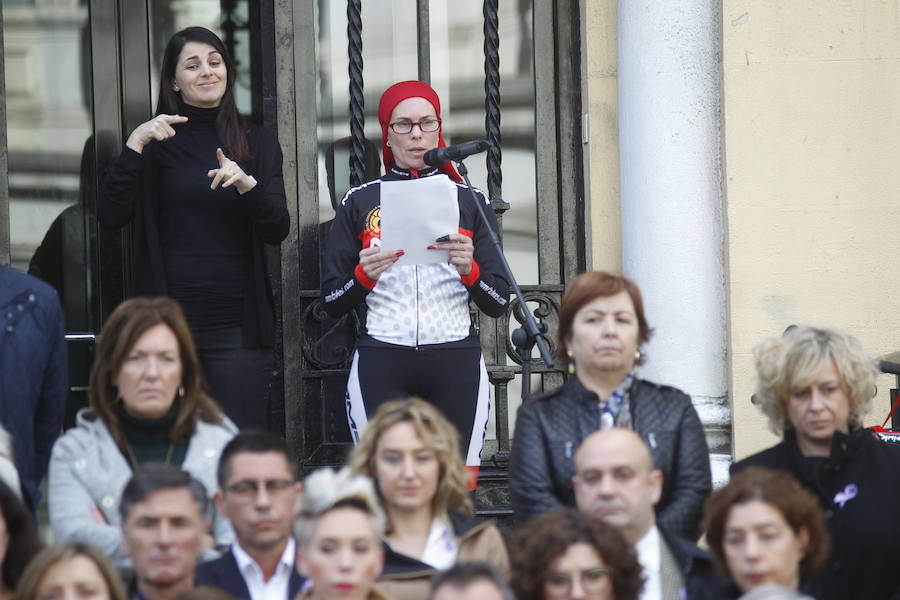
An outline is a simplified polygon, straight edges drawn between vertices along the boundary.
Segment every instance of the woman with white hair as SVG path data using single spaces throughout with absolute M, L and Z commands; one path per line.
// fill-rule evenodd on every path
M 381 538 L 385 528 L 385 516 L 377 500 L 371 480 L 366 477 L 354 474 L 348 467 L 338 471 L 326 468 L 318 470 L 306 478 L 293 530 L 298 543 L 297 565 L 300 572 L 308 581 L 308 588 L 297 598 L 305 600 L 389 600 L 374 590 L 374 583 L 382 568 L 384 560 Z
M 877 372 L 874 361 L 854 337 L 832 330 L 798 326 L 783 335 L 766 340 L 754 349 L 758 381 L 755 396 L 773 431 L 784 436 L 781 443 L 732 465 L 732 474 L 751 466 L 759 466 L 788 472 L 816 496 L 823 509 L 831 543 L 831 552 L 824 572 L 811 577 L 809 591 L 818 600 L 855 598 L 878 599 L 900 597 L 900 543 L 900 512 L 900 447 L 880 441 L 862 426 L 874 393 Z

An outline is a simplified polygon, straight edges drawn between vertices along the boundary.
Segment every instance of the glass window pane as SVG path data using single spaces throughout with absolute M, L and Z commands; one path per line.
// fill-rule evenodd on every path
M 92 219 L 85 207 L 93 205 L 94 181 L 90 83 L 90 47 L 87 6 L 84 1 L 56 2 L 52 11 L 30 2 L 3 3 L 4 58 L 9 166 L 11 261 L 13 266 L 41 277 L 57 289 L 64 306 L 68 331 L 84 331 L 88 324 L 89 266 L 86 227 Z

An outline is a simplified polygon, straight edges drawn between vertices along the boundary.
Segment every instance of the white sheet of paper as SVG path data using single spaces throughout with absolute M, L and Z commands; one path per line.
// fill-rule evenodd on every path
M 439 175 L 414 180 L 381 182 L 381 246 L 389 249 L 402 249 L 406 253 L 394 264 L 399 266 L 417 264 L 446 263 L 449 259 L 449 252 L 445 250 L 427 250 L 428 246 L 434 244 L 436 239 L 442 236 L 458 232 L 459 224 L 459 209 L 456 186 L 448 177 Z

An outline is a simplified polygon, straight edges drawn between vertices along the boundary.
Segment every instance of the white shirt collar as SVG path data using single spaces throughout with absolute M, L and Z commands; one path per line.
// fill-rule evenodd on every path
M 635 550 L 639 562 L 643 569 L 645 577 L 645 583 L 640 600 L 661 600 L 661 589 L 662 585 L 660 572 L 661 564 L 661 537 L 655 523 L 635 545 Z
M 240 545 L 238 541 L 233 542 L 231 549 L 238 567 L 239 572 L 247 585 L 252 600 L 259 600 L 265 598 L 288 598 L 290 577 L 295 567 L 296 542 L 291 536 L 280 558 L 274 574 L 268 581 L 264 581 L 263 572 L 258 564 Z

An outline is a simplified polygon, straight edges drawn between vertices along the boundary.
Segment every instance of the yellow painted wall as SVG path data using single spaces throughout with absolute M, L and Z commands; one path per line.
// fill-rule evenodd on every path
M 731 394 L 734 418 L 734 452 L 737 459 L 774 443 L 758 410 L 749 403 L 753 382 L 751 347 L 764 337 L 781 332 L 791 322 L 838 327 L 856 335 L 872 353 L 881 354 L 900 349 L 900 126 L 900 8 L 897 1 L 855 0 L 817 0 L 813 2 L 774 0 L 725 0 L 723 14 L 724 136 L 729 268 Z M 880 420 L 887 412 L 887 389 L 894 379 L 883 375 L 879 380 L 879 394 L 870 421 Z
M 589 143 L 585 153 L 585 167 L 588 178 L 588 190 L 591 240 L 590 269 L 621 271 L 621 236 L 619 191 L 617 45 L 616 31 L 617 11 L 617 0 L 584 0 L 583 11 L 585 71 L 584 84 L 584 105 Z

